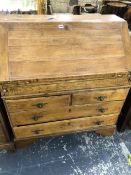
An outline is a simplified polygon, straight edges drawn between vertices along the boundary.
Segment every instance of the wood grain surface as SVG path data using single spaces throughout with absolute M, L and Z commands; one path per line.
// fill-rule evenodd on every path
M 76 93 L 73 94 L 72 103 L 74 105 L 79 105 L 92 103 L 96 103 L 100 102 L 100 103 L 104 101 L 111 101 L 124 100 L 128 93 L 129 89 L 128 88 L 126 89 L 121 89 L 109 90 L 105 90 L 101 91 L 97 90 L 89 92 L 87 89 L 87 91 L 83 91 Z
M 42 111 L 45 110 L 43 111 L 56 110 L 57 108 L 66 107 L 64 106 L 69 106 L 70 100 L 70 96 L 68 95 L 65 95 L 61 96 L 54 96 L 48 97 L 32 98 L 27 99 L 11 100 L 6 100 L 6 106 L 8 110 L 8 111 L 13 112 L 26 111 L 30 111 L 34 110 L 38 111 Z
M 91 89 L 102 88 L 110 89 L 112 88 L 116 89 L 117 88 L 129 88 L 130 86 L 130 84 L 128 80 L 128 74 L 118 73 L 120 74 L 111 74 L 108 76 L 104 76 L 104 74 L 103 73 L 100 77 L 98 76 L 91 76 L 84 78 L 82 77 L 78 79 L 72 78 L 68 80 L 68 78 L 64 78 L 59 80 L 58 79 L 56 80 L 54 79 L 50 81 L 50 79 L 42 80 L 41 81 L 37 80 L 33 81 L 29 80 L 25 81 L 18 81 L 6 83 L 5 82 L 2 86 L 2 91 L 1 89 L 2 98 L 10 99 L 15 98 L 24 98 L 30 96 L 46 95 L 48 95 L 52 93 L 55 94 L 62 94 L 67 93 L 65 92 L 71 93 L 77 90 L 79 90 L 86 89 L 90 91 Z M 102 77 L 103 75 L 103 79 Z
M 11 80 L 9 81 L 45 78 L 55 78 L 76 76 L 96 75 L 103 74 L 118 73 L 122 72 L 126 74 L 128 71 L 128 67 L 127 63 L 129 54 L 129 46 L 127 48 L 126 45 L 129 45 L 128 40 L 126 25 L 125 21 L 115 16 L 105 15 L 83 15 L 79 16 L 67 15 L 60 15 L 52 16 L 52 19 L 50 21 L 50 16 L 34 16 L 34 19 L 28 15 L 24 16 L 17 16 L 13 15 L 11 16 L 5 16 L 2 21 L 2 16 L 0 16 L 1 35 L 1 39 L 3 38 L 4 45 L 3 43 L 1 47 L 4 47 L 3 55 L 4 65 L 6 68 L 1 68 L 1 70 L 6 76 L 2 76 L 1 80 Z M 125 32 L 124 37 L 123 34 L 121 31 Z M 3 24 L 6 27 L 2 28 Z

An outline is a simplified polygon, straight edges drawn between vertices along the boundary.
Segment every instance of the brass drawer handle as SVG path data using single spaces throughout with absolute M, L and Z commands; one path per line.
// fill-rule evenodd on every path
M 41 118 L 43 117 L 41 116 L 32 116 L 32 120 L 37 121 Z
M 37 135 L 40 134 L 41 131 L 44 131 L 42 130 L 38 130 L 40 129 L 36 130 L 38 129 L 34 130 L 32 130 L 32 134 L 33 133 Z
M 99 108 L 98 111 L 102 113 L 105 113 L 107 109 L 103 108 Z
M 100 125 L 105 122 L 103 121 L 98 121 L 94 122 L 98 125 Z
M 43 108 L 47 103 L 39 103 L 32 105 L 35 106 L 39 108 Z
M 95 98 L 99 101 L 104 101 L 107 97 L 108 96 L 99 96 Z
M 121 74 L 117 74 L 116 76 L 117 78 L 121 78 L 125 75 Z

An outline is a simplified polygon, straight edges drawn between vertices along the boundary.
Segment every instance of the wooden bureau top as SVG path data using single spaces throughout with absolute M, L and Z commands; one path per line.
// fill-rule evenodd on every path
M 101 75 L 116 73 L 129 73 L 131 66 L 131 55 L 130 40 L 126 22 L 122 19 L 114 15 L 96 15 L 83 15 L 79 16 L 67 15 L 42 16 L 28 15 L 7 15 L 0 16 L 0 81 L 9 81 L 33 79 L 56 78 L 73 77 L 93 75 Z
M 99 22 L 123 22 L 124 20 L 115 15 L 106 15 L 96 14 L 80 15 L 62 14 L 56 14 L 52 15 L 0 15 L 0 23 L 19 23 L 42 23 L 49 22 L 47 23 L 54 22 L 96 22 L 94 23 Z

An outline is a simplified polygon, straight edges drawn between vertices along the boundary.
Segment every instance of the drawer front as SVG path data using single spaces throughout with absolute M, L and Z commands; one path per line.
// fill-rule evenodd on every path
M 14 113 L 10 113 L 9 116 L 13 126 L 19 126 L 23 125 L 40 123 L 53 121 L 62 120 L 68 119 L 81 117 L 86 116 L 92 116 L 96 115 L 100 116 L 101 115 L 117 113 L 119 114 L 122 106 L 123 105 L 123 101 L 114 101 L 112 102 L 105 102 L 96 104 L 78 105 L 62 108 L 56 109 L 56 111 L 45 111 L 39 112 L 35 111 Z
M 71 114 L 72 113 L 83 116 L 89 115 L 88 116 L 100 115 L 111 114 L 116 113 L 120 113 L 121 107 L 122 109 L 123 101 L 113 101 L 111 102 L 106 102 L 95 104 L 78 105 L 73 106 L 71 110 Z
M 30 124 L 34 124 L 46 122 L 53 121 L 61 120 L 71 118 L 70 114 L 69 113 L 69 107 L 64 107 L 60 108 L 56 108 L 55 111 L 50 110 L 48 111 L 39 111 L 41 112 L 35 111 L 23 112 L 9 113 L 10 120 L 13 126 L 18 126 Z
M 112 90 L 90 91 L 91 92 L 87 91 L 84 91 L 73 94 L 73 97 L 72 101 L 73 105 L 80 105 L 85 104 L 96 103 L 106 101 L 113 101 L 124 100 L 126 97 L 128 93 L 129 89 L 127 88 L 125 89 L 120 89 Z
M 68 106 L 70 102 L 70 96 L 66 95 L 62 95 L 64 96 L 54 96 L 48 97 L 32 98 L 27 99 L 11 100 L 5 100 L 5 103 L 7 108 L 9 112 L 16 112 L 34 110 L 40 111 L 47 110 L 55 110 L 59 107 Z
M 41 124 L 31 125 L 26 126 L 16 127 L 13 128 L 16 139 L 20 139 L 25 138 L 42 136 L 51 135 L 60 134 L 77 131 L 86 130 L 95 128 L 103 126 L 111 126 L 116 124 L 117 119 L 118 115 L 116 114 L 112 114 L 114 115 L 110 115 L 96 116 L 91 118 L 89 117 L 82 118 L 76 119 L 66 120 L 54 122 L 45 123 Z

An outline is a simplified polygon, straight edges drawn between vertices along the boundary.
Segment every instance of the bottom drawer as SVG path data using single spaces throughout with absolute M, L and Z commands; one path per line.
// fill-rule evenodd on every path
M 115 125 L 118 117 L 118 114 L 112 114 L 110 115 L 106 115 L 90 117 L 87 117 L 75 119 L 66 120 L 53 122 L 39 124 L 33 125 L 23 126 L 19 127 L 15 127 L 13 128 L 16 139 L 20 139 L 25 138 L 42 136 L 53 135 L 57 135 L 70 132 L 86 130 L 96 128 L 103 126 L 110 126 Z

